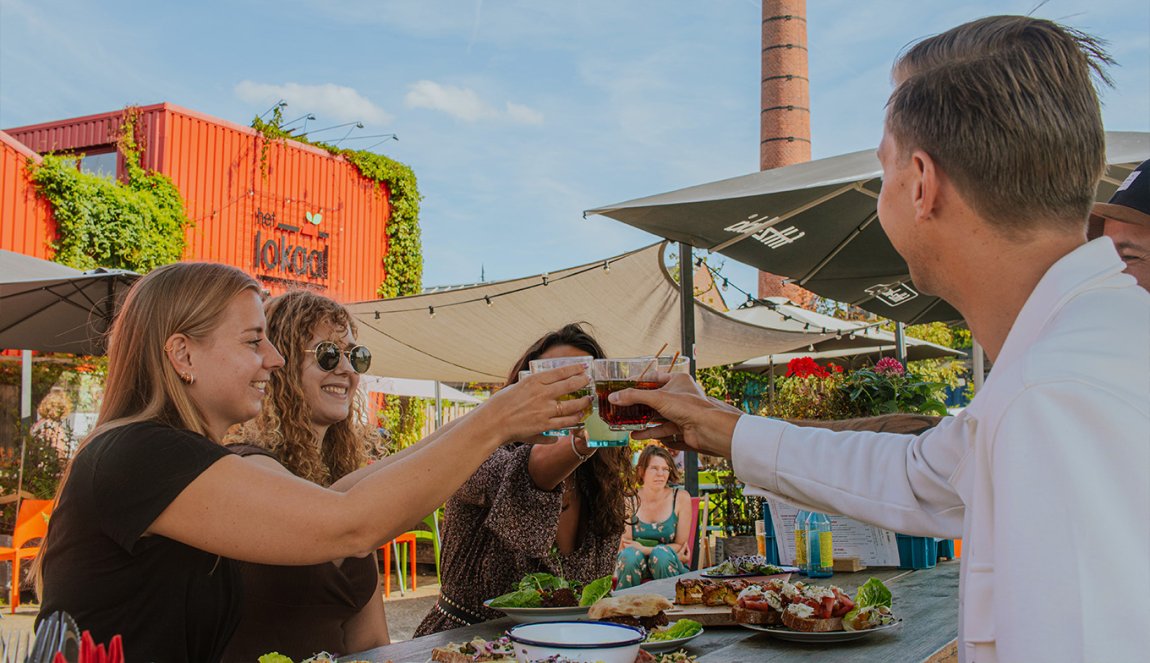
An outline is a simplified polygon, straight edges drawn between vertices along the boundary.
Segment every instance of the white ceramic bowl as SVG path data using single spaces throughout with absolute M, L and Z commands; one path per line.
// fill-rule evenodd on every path
M 614 663 L 633 663 L 639 652 L 639 645 L 645 638 L 645 634 L 640 628 L 605 622 L 587 622 L 571 621 L 522 624 L 514 626 L 507 632 L 514 646 L 517 660 L 521 663 L 543 660 L 556 655 L 571 661 Z

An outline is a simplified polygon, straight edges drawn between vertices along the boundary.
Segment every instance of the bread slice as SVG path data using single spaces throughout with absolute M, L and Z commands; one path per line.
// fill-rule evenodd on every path
M 676 594 L 675 603 L 679 605 L 695 605 L 703 603 L 704 599 L 704 590 L 709 581 L 702 579 L 680 579 L 676 581 Z
M 780 613 L 774 609 L 765 611 L 748 609 L 735 606 L 732 609 L 732 618 L 736 623 L 766 626 L 777 625 L 781 623 Z
M 797 631 L 810 632 L 825 632 L 840 631 L 844 630 L 843 625 L 843 621 L 841 617 L 833 617 L 824 619 L 800 617 L 789 610 L 782 613 L 782 623 L 789 628 Z
M 589 609 L 589 618 L 593 620 L 601 620 L 609 617 L 621 615 L 636 617 L 653 617 L 666 610 L 671 610 L 675 606 L 668 600 L 660 595 L 650 594 L 628 594 L 623 596 L 607 597 L 599 600 Z

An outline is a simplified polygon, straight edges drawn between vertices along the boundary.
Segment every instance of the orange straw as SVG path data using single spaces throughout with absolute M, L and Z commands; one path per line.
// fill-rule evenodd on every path
M 640 382 L 645 375 L 648 370 L 653 366 L 657 365 L 658 360 L 663 352 L 667 347 L 668 343 L 664 343 L 655 356 L 651 363 L 645 367 L 636 380 L 636 382 Z M 678 355 L 676 352 L 676 359 Z

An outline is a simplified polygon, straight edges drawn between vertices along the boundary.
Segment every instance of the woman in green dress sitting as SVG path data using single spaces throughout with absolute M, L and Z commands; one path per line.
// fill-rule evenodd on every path
M 671 453 L 660 445 L 649 445 L 641 452 L 636 468 L 639 487 L 636 496 L 628 500 L 627 524 L 621 540 L 615 574 L 617 589 L 639 585 L 644 580 L 673 577 L 687 572 L 690 555 L 689 531 L 691 524 L 691 498 L 685 490 L 669 486 L 679 481 L 679 473 Z

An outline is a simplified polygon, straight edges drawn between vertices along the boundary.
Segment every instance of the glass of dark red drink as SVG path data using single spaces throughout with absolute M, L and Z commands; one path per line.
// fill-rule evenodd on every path
M 652 356 L 644 357 L 613 359 L 595 359 L 594 364 L 594 380 L 598 405 L 598 416 L 613 430 L 639 430 L 647 427 L 656 414 L 654 410 L 646 405 L 638 404 L 623 406 L 610 403 L 609 394 L 626 389 L 656 389 L 663 385 L 657 378 L 659 372 L 657 359 Z

